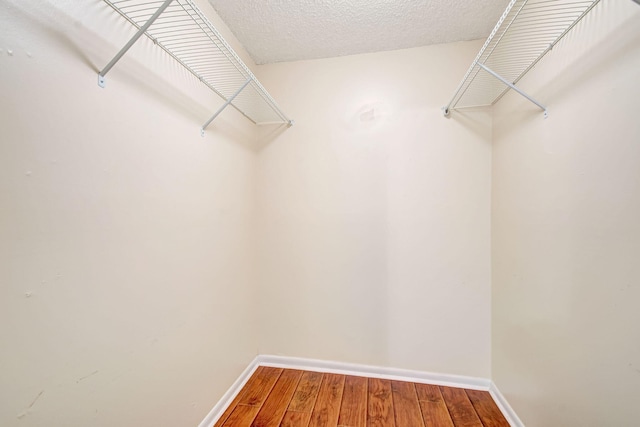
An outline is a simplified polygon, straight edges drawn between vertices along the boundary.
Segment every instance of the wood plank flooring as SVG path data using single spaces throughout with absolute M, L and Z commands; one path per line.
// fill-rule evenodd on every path
M 260 366 L 255 372 L 245 386 L 216 423 L 215 427 L 435 427 L 510 427 L 488 392 L 380 379 L 267 367 Z

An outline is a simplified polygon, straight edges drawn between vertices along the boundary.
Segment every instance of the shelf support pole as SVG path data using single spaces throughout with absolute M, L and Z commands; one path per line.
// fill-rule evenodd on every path
M 544 117 L 547 118 L 548 114 L 546 107 L 533 98 L 510 82 L 495 72 L 485 65 L 479 62 L 475 63 L 481 68 L 512 89 L 540 108 L 544 111 Z
M 98 85 L 103 88 L 105 87 L 105 76 L 110 70 L 126 53 L 133 45 L 148 29 L 153 23 L 165 10 L 174 0 L 166 0 L 149 19 L 136 33 L 116 55 L 98 74 Z
M 213 120 L 232 102 L 253 79 L 250 76 L 245 83 L 230 97 L 226 101 L 214 114 L 210 119 L 205 122 L 201 129 L 201 136 L 204 136 L 204 131 Z

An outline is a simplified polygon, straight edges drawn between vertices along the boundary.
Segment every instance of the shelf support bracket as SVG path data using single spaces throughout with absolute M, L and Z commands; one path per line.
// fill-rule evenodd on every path
M 507 80 L 495 72 L 485 65 L 479 62 L 475 63 L 481 68 L 512 89 L 543 110 L 545 119 L 548 115 L 547 108 L 536 100 Z
M 210 119 L 205 122 L 201 129 L 201 136 L 205 137 L 204 136 L 204 131 L 213 120 L 232 102 L 253 79 L 250 76 L 245 83 L 230 97 L 226 101 L 214 114 Z
M 148 29 L 153 23 L 165 10 L 174 0 L 166 0 L 148 20 L 127 43 L 116 55 L 98 74 L 98 85 L 103 88 L 105 87 L 105 76 L 111 69 L 126 53 L 135 43 Z

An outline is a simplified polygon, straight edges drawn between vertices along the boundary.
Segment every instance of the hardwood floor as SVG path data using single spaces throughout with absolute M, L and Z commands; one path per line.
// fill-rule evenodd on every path
M 380 379 L 267 367 L 260 366 L 214 426 L 217 427 L 415 427 L 510 427 L 488 392 Z

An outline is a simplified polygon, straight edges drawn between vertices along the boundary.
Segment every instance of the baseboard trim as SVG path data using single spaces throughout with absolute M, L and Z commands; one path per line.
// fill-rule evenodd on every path
M 257 356 L 250 363 L 244 371 L 240 375 L 227 391 L 211 410 L 199 425 L 199 427 L 212 427 L 222 415 L 227 408 L 242 389 L 259 365 Z
M 470 389 L 488 391 L 491 383 L 489 379 L 474 377 L 435 373 L 377 366 L 302 358 L 268 355 L 260 355 L 257 357 L 259 365 L 286 368 L 308 370 L 326 373 L 331 373 L 394 380 L 405 381 L 455 387 L 462 387 Z
M 484 378 L 427 372 L 385 367 L 304 358 L 270 355 L 258 355 L 243 372 L 199 425 L 199 427 L 212 427 L 244 386 L 256 369 L 260 366 L 307 370 L 326 373 L 331 373 L 421 383 L 486 391 L 490 393 L 501 411 L 512 427 L 524 427 L 524 425 L 495 385 L 491 380 Z
M 517 415 L 504 396 L 499 390 L 495 383 L 491 381 L 489 392 L 493 398 L 499 408 L 509 423 L 513 427 L 525 427 L 524 423 L 520 419 Z

